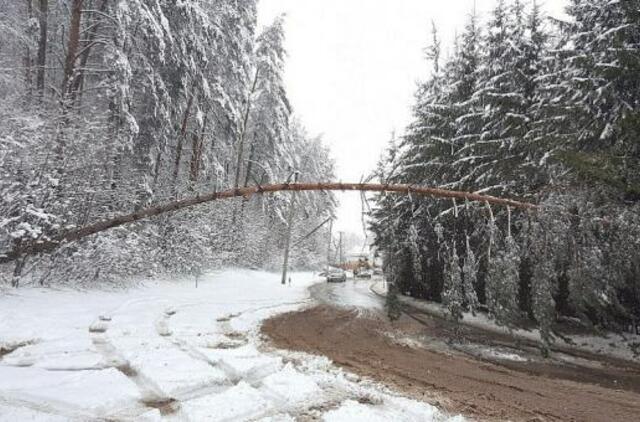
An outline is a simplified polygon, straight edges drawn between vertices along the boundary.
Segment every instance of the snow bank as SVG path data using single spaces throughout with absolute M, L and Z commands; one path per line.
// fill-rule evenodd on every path
M 575 350 L 605 355 L 634 362 L 640 361 L 640 357 L 633 351 L 631 345 L 640 343 L 640 335 L 628 334 L 624 336 L 607 332 L 605 336 L 583 335 L 564 335 L 575 344 L 571 345 L 558 340 L 554 345 L 555 349 L 568 351 Z M 536 329 L 529 330 L 515 329 L 510 330 L 506 327 L 498 325 L 485 314 L 479 313 L 475 315 L 467 311 L 463 315 L 462 324 L 501 334 L 508 334 L 520 339 L 541 342 L 540 332 Z M 416 299 L 408 296 L 398 295 L 400 301 L 430 314 L 443 318 L 447 318 L 447 309 L 442 304 Z M 386 283 L 380 282 L 372 285 L 373 291 L 380 295 L 386 295 Z M 510 356 L 502 354 L 498 356 L 493 356 L 499 359 L 516 360 L 523 360 L 518 356 Z
M 410 421 L 421 422 L 426 420 L 439 421 L 462 421 L 462 417 L 448 418 L 441 414 L 431 406 L 398 397 L 384 405 L 373 406 L 368 404 L 364 404 L 353 400 L 348 400 L 342 404 L 339 408 L 328 412 L 324 416 L 324 421 L 329 422 L 340 422 L 344 421 L 357 422 L 376 422 L 399 421 Z

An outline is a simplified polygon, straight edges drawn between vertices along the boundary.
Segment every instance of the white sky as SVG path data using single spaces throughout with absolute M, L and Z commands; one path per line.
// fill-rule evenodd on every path
M 424 58 L 424 49 L 430 41 L 431 21 L 434 21 L 440 33 L 443 51 L 450 47 L 456 31 L 460 33 L 474 4 L 473 0 L 259 0 L 259 26 L 266 25 L 281 13 L 286 13 L 286 45 L 288 56 L 285 78 L 289 96 L 295 111 L 311 134 L 323 134 L 324 141 L 331 147 L 337 166 L 337 180 L 357 182 L 373 170 L 393 131 L 401 134 L 410 120 L 410 110 L 417 81 L 424 79 L 428 74 L 428 64 Z M 339 230 L 356 232 L 361 231 L 361 206 L 359 193 L 339 193 L 338 220 L 333 227 Z M 546 0 L 542 5 L 552 16 L 560 16 L 567 0 Z M 483 19 L 495 4 L 495 0 L 475 0 L 479 16 Z

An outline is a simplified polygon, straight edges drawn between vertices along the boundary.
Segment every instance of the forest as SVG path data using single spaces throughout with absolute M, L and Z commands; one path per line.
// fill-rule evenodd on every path
M 297 175 L 299 181 L 333 179 L 334 164 L 321 138 L 309 135 L 295 116 L 287 95 L 283 77 L 285 61 L 283 17 L 264 28 L 257 28 L 257 0 L 223 1 L 0 0 L 0 99 L 0 254 L 13 250 L 28 242 L 44 242 L 68 231 L 159 204 L 197 196 L 204 192 L 286 181 Z M 17 286 L 32 285 L 120 285 L 130 277 L 169 274 L 200 274 L 204 269 L 228 266 L 267 268 L 280 267 L 287 224 L 286 218 L 293 196 L 285 193 L 213 203 L 129 225 L 61 246 L 49 255 L 25 256 L 0 268 L 1 284 Z M 297 195 L 292 239 L 301 238 L 310 227 L 314 227 L 332 215 L 335 201 L 331 193 L 306 192 Z M 310 268 L 326 255 L 325 227 L 296 247 L 291 262 L 297 268 Z
M 640 416 L 640 0 L 401 0 L 0 0 L 0 421 L 399 421 L 631 421 Z
M 413 121 L 403 134 L 391 140 L 372 176 L 377 182 L 423 186 L 492 195 L 538 205 L 530 211 L 482 203 L 380 193 L 370 214 L 370 229 L 394 292 L 443 303 L 457 322 L 465 312 L 483 311 L 506 327 L 538 326 L 547 345 L 558 334 L 556 323 L 569 320 L 598 329 L 638 332 L 640 326 L 640 9 L 638 0 L 571 0 L 566 19 L 550 19 L 536 2 L 500 1 L 483 20 L 472 10 L 452 49 L 442 49 L 435 21 L 426 53 L 430 69 L 414 95 Z M 290 105 L 285 82 L 284 16 L 258 29 L 256 0 L 224 1 L 0 0 L 0 99 L 0 253 L 7 254 L 25 244 L 44 243 L 64 233 L 122 215 L 211 192 L 292 181 L 327 182 L 335 179 L 333 160 L 322 139 L 307 132 Z M 329 191 L 304 191 L 295 196 L 285 192 L 207 203 L 63 244 L 52 253 L 20 257 L 0 266 L 1 285 L 121 285 L 131 277 L 170 274 L 200 275 L 206 268 L 237 266 L 268 269 L 280 267 L 287 236 L 289 210 L 295 208 L 292 240 L 304 239 L 293 251 L 292 266 L 303 270 L 326 263 L 328 227 L 304 235 L 333 216 L 337 201 Z M 396 295 L 389 294 L 391 315 Z
M 483 21 L 472 11 L 451 52 L 443 54 L 435 21 L 426 53 L 431 70 L 414 95 L 413 121 L 404 135 L 393 139 L 380 160 L 376 175 L 382 182 L 436 186 L 514 198 L 540 205 L 536 211 L 522 211 L 479 203 L 434 200 L 412 196 L 377 195 L 371 225 L 379 252 L 384 257 L 386 274 L 397 292 L 445 304 L 452 319 L 460 320 L 465 312 L 485 311 L 497 322 L 508 327 L 538 327 L 546 345 L 558 334 L 557 323 L 572 320 L 596 329 L 638 332 L 640 319 L 640 7 L 638 0 L 572 0 L 567 9 L 568 19 L 551 19 L 542 12 L 538 2 L 500 1 Z M 389 295 L 390 312 L 398 301 Z

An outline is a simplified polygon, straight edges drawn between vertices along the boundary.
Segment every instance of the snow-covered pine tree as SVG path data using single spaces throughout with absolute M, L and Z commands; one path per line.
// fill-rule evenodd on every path
M 463 263 L 462 272 L 465 304 L 471 312 L 475 315 L 475 312 L 478 307 L 479 303 L 476 291 L 476 286 L 479 267 L 479 263 L 470 245 L 469 239 L 467 236 L 466 243 L 466 252 Z
M 488 266 L 486 278 L 486 291 L 487 305 L 490 314 L 499 324 L 504 325 L 510 328 L 516 325 L 519 319 L 518 298 L 519 273 L 520 259 L 520 248 L 511 234 L 510 229 L 503 242 L 496 242 L 496 244 L 502 244 L 502 247 L 492 250 L 488 258 Z M 496 227 L 490 227 L 489 230 L 495 232 Z M 491 226 L 495 224 L 492 220 L 489 224 Z
M 0 185 L 0 253 L 27 239 L 46 239 L 60 231 L 88 224 L 156 202 L 164 202 L 214 188 L 223 189 L 233 184 L 235 150 L 247 98 L 259 61 L 255 53 L 256 0 L 132 1 L 87 0 L 68 2 L 17 2 L 4 0 L 0 2 L 0 27 L 3 31 L 0 95 L 4 100 L 0 112 L 0 158 L 3 170 Z M 177 214 L 123 227 L 74 243 L 42 259 L 22 260 L 10 270 L 13 283 L 41 280 L 53 283 L 63 280 L 71 283 L 121 280 L 123 276 L 171 271 L 197 273 L 203 264 L 235 264 L 239 256 L 232 254 L 228 204 L 211 203 Z M 255 150 L 266 155 L 269 180 L 283 179 L 287 169 L 302 161 L 317 166 L 307 171 L 315 177 L 331 179 L 332 163 L 322 147 L 312 148 L 305 139 L 298 148 L 290 138 L 275 139 L 273 132 L 290 133 L 286 95 L 277 56 L 262 55 L 279 73 L 266 79 L 260 92 L 270 92 L 274 101 L 264 101 L 261 112 L 269 137 L 255 140 Z M 279 225 L 270 223 L 276 216 L 269 207 L 256 207 L 255 237 L 247 237 L 247 243 L 278 234 Z M 324 216 L 334 207 L 332 196 L 309 196 L 309 208 Z M 303 213 L 302 217 L 310 220 L 322 217 Z M 284 114 L 288 117 L 268 122 Z
M 542 342 L 541 346 L 541 350 L 544 357 L 548 357 L 550 350 L 550 345 L 553 340 L 552 329 L 555 322 L 555 302 L 553 296 L 556 291 L 556 284 L 557 274 L 553 257 L 554 246 L 548 237 L 552 235 L 547 232 L 540 221 L 535 221 L 530 223 L 529 234 L 529 252 L 532 258 L 533 266 L 533 273 L 531 285 L 532 305 L 533 314 L 538 323 Z
M 563 71 L 558 92 L 564 104 L 570 107 L 572 123 L 569 141 L 559 155 L 563 163 L 575 171 L 581 178 L 601 183 L 618 191 L 628 199 L 637 200 L 640 196 L 640 146 L 638 142 L 640 132 L 638 95 L 640 88 L 640 15 L 635 1 L 596 0 L 588 2 L 573 0 L 567 10 L 573 21 L 571 25 Z
M 283 77 L 285 56 L 284 43 L 284 16 L 280 16 L 269 26 L 263 29 L 256 42 L 255 86 L 251 105 L 249 111 L 246 133 L 246 151 L 241 151 L 242 162 L 245 169 L 241 172 L 244 177 L 244 186 L 250 181 L 265 183 L 286 179 L 293 168 L 290 123 L 292 109 L 286 94 Z M 263 167 L 254 164 L 259 162 Z
M 448 250 L 447 260 L 445 265 L 443 295 L 443 303 L 447 308 L 449 315 L 453 321 L 458 322 L 462 319 L 463 315 L 464 294 L 461 270 L 455 244 L 453 244 Z

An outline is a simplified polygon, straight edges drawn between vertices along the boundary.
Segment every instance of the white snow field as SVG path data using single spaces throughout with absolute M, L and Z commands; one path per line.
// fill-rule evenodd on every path
M 311 303 L 307 288 L 318 280 L 310 273 L 293 273 L 291 285 L 281 286 L 278 274 L 241 270 L 230 270 L 202 276 L 196 289 L 193 280 L 143 282 L 127 290 L 110 291 L 25 288 L 3 292 L 0 296 L 0 352 L 0 400 L 0 421 L 87 421 L 94 420 L 143 421 L 286 421 L 311 419 L 333 421 L 431 421 L 462 420 L 460 416 L 450 417 L 433 406 L 404 398 L 383 387 L 337 368 L 327 358 L 273 349 L 258 335 L 261 321 L 277 313 L 293 310 Z

